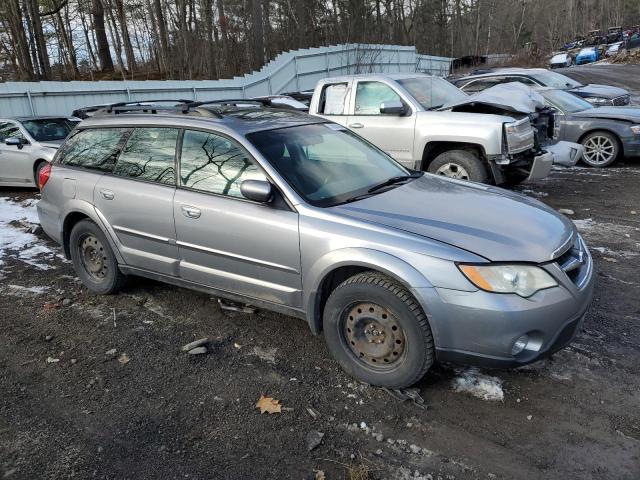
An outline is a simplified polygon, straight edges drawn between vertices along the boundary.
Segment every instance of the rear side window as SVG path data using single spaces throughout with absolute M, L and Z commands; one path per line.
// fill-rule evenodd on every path
M 130 136 L 119 157 L 113 173 L 120 176 L 169 185 L 175 185 L 175 165 L 176 145 L 180 129 L 168 128 L 136 128 Z
M 339 84 L 330 84 L 323 87 L 317 113 L 327 115 L 340 115 L 344 114 L 345 105 L 345 101 L 347 93 L 347 83 L 341 83 Z
M 129 129 L 123 128 L 114 128 L 104 129 L 92 129 L 82 130 L 68 139 L 61 148 L 58 155 L 58 162 L 64 165 L 91 169 L 109 172 L 113 170 L 117 156 L 126 138 Z
M 211 133 L 186 130 L 184 134 L 180 159 L 180 178 L 182 186 L 212 193 L 237 197 L 243 197 L 240 191 L 240 184 L 245 180 L 251 179 L 258 180 L 266 180 L 266 177 L 246 152 L 233 141 L 225 137 Z

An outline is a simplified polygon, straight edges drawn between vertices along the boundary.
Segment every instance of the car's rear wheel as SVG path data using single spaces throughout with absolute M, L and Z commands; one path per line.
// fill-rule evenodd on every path
M 469 151 L 463 150 L 450 150 L 439 155 L 432 161 L 428 168 L 428 172 L 462 180 L 468 180 L 481 183 L 486 183 L 488 179 L 487 170 L 482 160 L 475 154 Z
M 70 235 L 70 251 L 73 264 L 78 277 L 88 289 L 97 294 L 109 294 L 117 292 L 124 284 L 126 278 L 119 270 L 116 258 L 105 235 L 95 223 L 87 219 L 79 221 L 73 228 Z
M 616 161 L 620 153 L 620 146 L 617 138 L 611 133 L 603 131 L 597 131 L 588 134 L 583 138 L 581 143 L 584 147 L 584 151 L 582 161 L 589 166 L 600 168 L 605 167 Z
M 324 334 L 330 351 L 345 371 L 357 379 L 373 385 L 394 388 L 408 387 L 422 378 L 434 361 L 434 343 L 426 315 L 408 290 L 387 276 L 377 272 L 368 271 L 356 275 L 346 280 L 332 292 L 325 306 L 323 317 Z

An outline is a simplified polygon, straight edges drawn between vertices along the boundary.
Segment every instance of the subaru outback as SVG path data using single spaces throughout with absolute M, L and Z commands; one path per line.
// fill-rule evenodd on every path
M 224 299 L 303 318 L 315 335 L 323 332 L 332 355 L 351 376 L 375 385 L 396 388 L 407 387 L 422 378 L 436 360 L 494 367 L 514 367 L 532 362 L 565 347 L 577 333 L 592 297 L 593 271 L 591 255 L 572 222 L 535 200 L 499 188 L 408 170 L 379 149 L 342 126 L 304 113 L 229 102 L 190 103 L 167 108 L 112 106 L 80 124 L 58 152 L 52 165 L 41 171 L 42 200 L 36 205 L 44 232 L 61 244 L 86 288 L 98 294 L 115 294 L 131 274 L 213 294 Z

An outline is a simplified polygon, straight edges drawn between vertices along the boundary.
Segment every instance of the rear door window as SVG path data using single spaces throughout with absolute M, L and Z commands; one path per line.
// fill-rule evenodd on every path
M 345 114 L 345 102 L 348 89 L 347 87 L 347 83 L 340 83 L 338 84 L 330 84 L 323 87 L 317 113 L 325 115 L 341 115 Z
M 171 128 L 155 128 L 149 127 L 134 129 L 120 155 L 113 172 L 116 175 L 145 181 L 170 185 L 175 185 L 175 166 L 176 146 L 179 133 L 179 129 Z
M 82 130 L 68 139 L 59 150 L 57 162 L 67 166 L 80 167 L 108 172 L 112 171 L 115 165 L 117 156 L 125 141 L 126 137 L 130 130 L 125 128 L 103 128 L 98 129 L 92 129 Z

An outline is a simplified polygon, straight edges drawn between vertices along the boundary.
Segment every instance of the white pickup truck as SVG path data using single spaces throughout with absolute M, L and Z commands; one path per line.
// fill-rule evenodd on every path
M 516 184 L 526 180 L 536 180 L 546 177 L 554 162 L 554 155 L 547 145 L 554 142 L 554 114 L 542 103 L 532 102 L 531 95 L 520 86 L 501 86 L 508 89 L 507 98 L 500 99 L 500 91 L 487 90 L 478 96 L 468 96 L 442 78 L 416 73 L 353 75 L 323 79 L 318 82 L 311 99 L 309 113 L 334 121 L 352 130 L 386 152 L 408 168 L 479 182 L 502 184 Z M 556 163 L 568 166 L 576 163 L 581 153 L 580 147 L 562 142 L 554 146 Z

